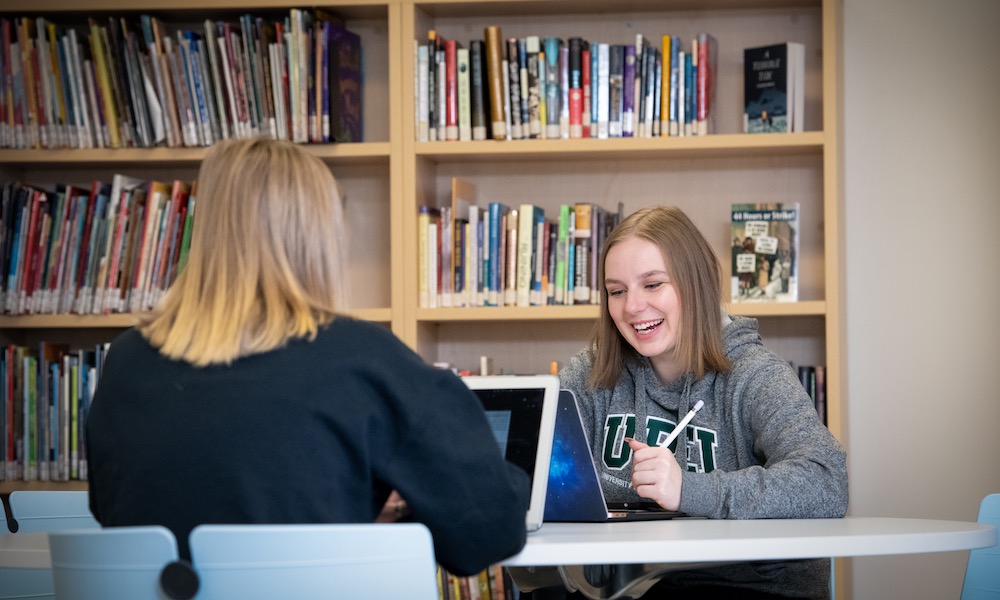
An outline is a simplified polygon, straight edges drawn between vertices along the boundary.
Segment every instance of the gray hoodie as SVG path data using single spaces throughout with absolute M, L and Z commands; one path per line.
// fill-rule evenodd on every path
M 688 410 L 701 399 L 705 404 L 672 445 L 683 472 L 680 509 L 691 515 L 725 519 L 842 517 L 846 513 L 848 494 L 845 451 L 817 416 L 814 405 L 789 364 L 763 347 L 755 319 L 727 316 L 723 334 L 725 349 L 732 366 L 730 373 L 708 373 L 696 382 L 690 375 L 662 385 L 647 359 L 636 354 L 613 389 L 588 389 L 587 380 L 593 357 L 587 348 L 575 356 L 560 373 L 561 385 L 575 392 L 608 501 L 637 500 L 637 495 L 631 487 L 631 452 L 623 437 L 633 437 L 651 444 L 664 439 Z M 676 572 L 669 577 L 677 584 L 730 584 L 793 597 L 828 597 L 829 560 L 732 565 L 705 570 Z M 635 422 L 646 423 L 637 433 Z

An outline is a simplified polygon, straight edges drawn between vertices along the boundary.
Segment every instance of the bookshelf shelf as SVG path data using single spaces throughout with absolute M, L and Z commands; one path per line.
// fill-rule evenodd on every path
M 595 159 L 636 157 L 663 158 L 755 157 L 801 155 L 821 155 L 824 147 L 824 134 L 819 131 L 793 134 L 719 134 L 706 136 L 646 138 L 584 139 L 565 140 L 557 139 L 456 142 L 444 141 L 416 143 L 416 152 L 418 156 L 444 162 L 477 162 L 503 160 L 563 160 L 577 158 Z
M 86 482 L 77 480 L 65 482 L 45 481 L 15 481 L 4 481 L 0 482 L 0 495 L 4 495 L 17 490 L 43 491 L 47 490 L 86 491 L 88 487 Z
M 0 317 L 0 330 L 7 329 L 75 329 L 79 328 L 102 329 L 125 328 L 133 326 L 137 320 L 133 314 L 123 314 L 99 315 L 87 315 L 69 314 L 4 316 Z
M 507 322 L 554 321 L 592 321 L 599 317 L 600 307 L 595 305 L 573 306 L 492 307 L 430 308 L 421 308 L 416 310 L 416 320 L 427 323 L 496 321 Z M 825 316 L 826 303 L 822 301 L 805 301 L 792 303 L 756 303 L 731 305 L 729 309 L 730 314 L 744 316 L 763 317 Z
M 206 152 L 207 148 L 137 148 L 133 149 L 50 149 L 0 150 L 0 165 L 15 166 L 32 166 L 36 168 L 60 168 L 64 166 L 101 166 L 116 167 L 147 163 L 162 166 L 193 167 L 200 163 Z M 308 150 L 325 161 L 332 163 L 388 163 L 391 145 L 387 142 L 370 142 L 368 143 L 336 144 L 307 146 Z
M 0 316 L 0 330 L 27 329 L 103 329 L 126 328 L 136 324 L 136 316 L 128 312 L 118 314 L 96 315 L 62 314 L 27 315 L 14 316 L 8 315 Z M 391 322 L 391 308 L 373 308 L 371 309 L 361 309 L 350 311 L 350 315 L 356 318 L 376 322 Z

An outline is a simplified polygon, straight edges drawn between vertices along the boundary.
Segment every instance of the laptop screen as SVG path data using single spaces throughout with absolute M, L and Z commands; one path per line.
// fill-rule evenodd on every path
M 462 377 L 467 385 L 474 390 L 481 401 L 495 438 L 506 460 L 522 468 L 529 476 L 532 482 L 531 503 L 527 519 L 528 530 L 533 530 L 540 526 L 543 514 L 556 408 L 558 401 L 558 379 L 554 376 L 516 376 Z
M 495 438 L 505 458 L 525 470 L 531 477 L 534 473 L 536 456 L 538 448 L 537 426 L 541 419 L 545 391 L 542 387 L 531 389 L 481 389 L 476 391 L 482 403 Z

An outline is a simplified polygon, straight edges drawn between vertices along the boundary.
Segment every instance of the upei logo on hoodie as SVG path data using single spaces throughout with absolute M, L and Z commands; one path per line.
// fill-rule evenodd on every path
M 621 470 L 629 466 L 631 461 L 631 449 L 624 441 L 626 437 L 635 437 L 635 414 L 609 414 L 605 420 L 602 460 L 606 470 Z M 717 434 L 715 430 L 690 425 L 686 426 L 687 440 L 687 470 L 691 472 L 708 473 L 715 469 L 716 462 Z M 676 426 L 675 422 L 655 417 L 647 417 L 647 434 L 645 442 L 650 445 L 661 445 Z M 678 441 L 671 442 L 670 450 L 675 451 Z

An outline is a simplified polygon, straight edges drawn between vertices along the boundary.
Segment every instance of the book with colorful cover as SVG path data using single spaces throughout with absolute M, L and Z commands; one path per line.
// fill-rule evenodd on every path
M 786 42 L 762 47 L 744 49 L 744 133 L 796 132 L 803 131 L 802 114 L 804 107 L 803 81 L 804 77 L 804 46 L 799 43 Z
M 731 219 L 732 228 L 731 299 L 732 303 L 763 302 L 798 302 L 798 263 L 800 216 L 798 203 L 789 204 L 777 203 L 732 204 Z

